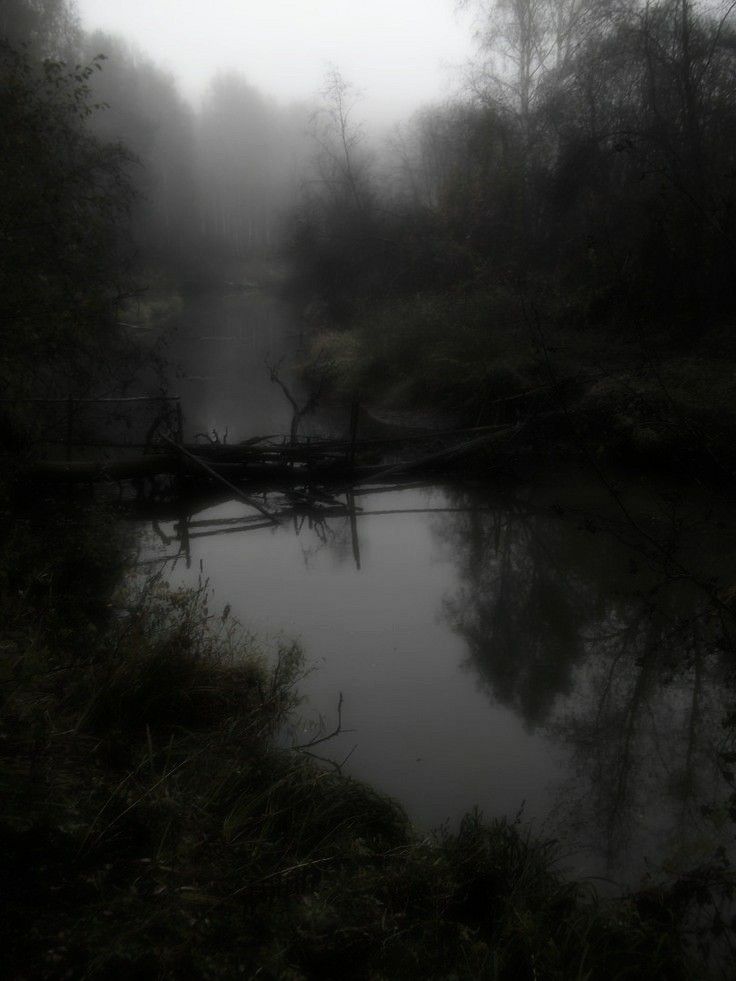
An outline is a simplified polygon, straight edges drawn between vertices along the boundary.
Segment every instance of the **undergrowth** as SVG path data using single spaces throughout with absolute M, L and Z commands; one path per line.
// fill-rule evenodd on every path
M 360 401 L 393 409 L 436 409 L 466 426 L 525 422 L 522 442 L 560 457 L 604 456 L 618 462 L 689 473 L 694 466 L 717 477 L 732 477 L 736 464 L 732 441 L 736 425 L 733 407 L 735 386 L 733 341 L 716 327 L 690 344 L 672 345 L 654 331 L 635 330 L 622 322 L 616 330 L 585 323 L 557 297 L 531 295 L 524 300 L 513 290 L 500 287 L 424 294 L 365 307 L 346 327 L 316 324 L 305 375 L 341 402 Z
M 0 862 L 4 911 L 0 924 L 4 976 L 15 979 L 110 978 L 410 979 L 699 977 L 684 928 L 701 884 L 603 903 L 587 888 L 564 880 L 555 867 L 553 846 L 531 839 L 517 823 L 466 816 L 458 832 L 419 837 L 393 801 L 294 750 L 276 749 L 274 737 L 295 707 L 300 648 L 284 644 L 269 655 L 228 616 L 210 611 L 205 584 L 193 591 L 170 590 L 157 577 L 122 591 L 119 582 L 126 544 L 110 517 L 61 509 L 42 522 L 7 524 L 0 555 L 4 613 L 0 654 L 0 788 Z

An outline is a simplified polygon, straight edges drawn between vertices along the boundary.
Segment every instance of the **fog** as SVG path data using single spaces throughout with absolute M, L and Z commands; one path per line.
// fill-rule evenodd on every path
M 0 784 L 5 976 L 16 978 L 425 978 L 704 977 L 709 955 L 717 978 L 733 976 L 736 789 L 736 508 L 736 0 L 335 0 L 256 3 L 251 0 L 0 0 Z M 591 874 L 622 895 L 597 904 Z
M 284 102 L 311 98 L 320 89 L 327 66 L 336 64 L 364 94 L 365 116 L 373 123 L 394 123 L 425 103 L 440 100 L 457 84 L 458 70 L 470 56 L 472 45 L 467 16 L 457 12 L 452 0 L 281 0 L 269 3 L 251 0 L 216 0 L 205 7 L 191 0 L 79 0 L 77 6 L 85 29 L 110 31 L 131 41 L 177 77 L 184 95 L 196 103 L 203 95 L 212 76 L 222 71 L 239 71 L 254 85 Z

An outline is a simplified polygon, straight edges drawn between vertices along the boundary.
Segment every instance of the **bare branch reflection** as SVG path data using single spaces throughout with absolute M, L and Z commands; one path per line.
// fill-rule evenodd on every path
M 477 671 L 480 685 L 494 701 L 516 712 L 530 729 L 544 727 L 572 757 L 574 774 L 559 791 L 557 821 L 573 831 L 580 844 L 601 857 L 596 866 L 609 874 L 663 852 L 675 866 L 688 867 L 712 854 L 720 840 L 711 802 L 726 799 L 719 758 L 725 734 L 721 724 L 733 695 L 731 628 L 720 601 L 715 607 L 711 595 L 722 596 L 731 571 L 725 550 L 708 549 L 708 537 L 723 534 L 712 515 L 658 514 L 653 526 L 670 561 L 653 562 L 650 530 L 640 548 L 631 529 L 601 518 L 517 499 L 499 503 L 496 510 L 451 515 L 435 521 L 435 534 L 457 563 L 460 586 L 444 600 L 443 617 L 468 644 L 467 668 Z M 693 568 L 692 577 L 681 574 L 683 556 L 691 555 L 693 535 L 711 567 Z

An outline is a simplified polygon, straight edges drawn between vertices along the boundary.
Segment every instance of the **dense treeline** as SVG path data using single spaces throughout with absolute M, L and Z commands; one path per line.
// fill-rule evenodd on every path
M 170 299 L 184 286 L 234 278 L 227 265 L 273 248 L 278 235 L 281 211 L 296 182 L 295 157 L 299 152 L 305 112 L 279 108 L 236 75 L 215 78 L 198 112 L 182 98 L 172 77 L 117 38 L 83 33 L 69 0 L 6 0 L 0 11 L 0 310 L 4 337 L 0 376 L 6 394 L 84 394 L 122 382 L 124 361 L 133 352 L 120 322 L 146 322 L 174 307 Z
M 137 164 L 130 173 L 138 193 L 131 231 L 139 251 L 148 262 L 186 279 L 202 280 L 216 274 L 215 264 L 262 254 L 276 247 L 281 231 L 282 214 L 295 192 L 305 115 L 298 107 L 284 109 L 268 99 L 237 73 L 221 74 L 213 79 L 197 112 L 179 93 L 175 80 L 144 56 L 116 38 L 97 33 L 85 38 L 84 57 L 88 61 L 101 52 L 105 54 L 104 70 L 94 77 L 94 94 L 107 108 L 93 116 L 92 128 L 102 140 L 120 140 L 134 154 Z M 203 250 L 215 261 L 212 267 L 203 266 Z
M 477 2 L 479 54 L 469 74 L 465 100 L 421 113 L 396 141 L 393 174 L 379 178 L 368 167 L 346 172 L 359 135 L 347 125 L 355 145 L 343 141 L 342 200 L 337 207 L 334 188 L 305 203 L 294 241 L 305 287 L 322 296 L 322 328 L 353 328 L 349 335 L 323 332 L 318 347 L 331 353 L 344 385 L 372 390 L 379 381 L 412 386 L 413 396 L 445 395 L 475 412 L 487 399 L 543 381 L 540 327 L 552 348 L 565 353 L 558 368 L 562 376 L 580 371 L 586 354 L 616 362 L 624 345 L 648 341 L 688 347 L 732 321 L 735 307 L 736 158 L 736 39 L 727 8 L 698 7 L 689 0 L 615 4 L 549 1 Z

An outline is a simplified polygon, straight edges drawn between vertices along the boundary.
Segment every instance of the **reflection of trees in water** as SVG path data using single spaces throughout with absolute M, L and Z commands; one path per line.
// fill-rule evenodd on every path
M 701 825 L 701 804 L 724 794 L 717 760 L 728 696 L 723 615 L 700 588 L 645 561 L 613 534 L 596 532 L 591 521 L 571 521 L 515 503 L 490 512 L 452 516 L 436 524 L 436 532 L 458 563 L 460 588 L 445 601 L 445 618 L 468 643 L 470 664 L 478 672 L 482 686 L 498 702 L 519 714 L 530 728 L 543 725 L 571 750 L 575 773 L 560 794 L 559 820 L 604 858 L 608 871 L 624 871 L 647 854 L 671 852 Z M 682 855 L 683 864 L 703 856 Z
M 354 548 L 352 542 L 350 521 L 348 517 L 339 517 L 329 519 L 311 514 L 294 515 L 292 521 L 295 535 L 301 540 L 301 551 L 306 568 L 323 551 L 328 550 L 337 564 L 342 565 L 350 559 L 354 559 Z
M 531 727 L 545 721 L 558 696 L 571 690 L 573 669 L 584 655 L 578 634 L 579 608 L 579 584 L 570 580 L 554 561 L 554 551 L 548 551 L 548 542 L 538 535 L 535 517 L 525 519 L 499 511 L 489 514 L 475 512 L 444 522 L 444 540 L 459 545 L 455 555 L 460 558 L 460 587 L 456 595 L 445 602 L 445 613 L 452 626 L 467 639 L 473 665 L 478 669 L 482 682 L 499 702 L 517 711 Z
M 609 637 L 602 634 L 606 625 L 588 639 L 589 654 L 574 697 L 554 721 L 553 729 L 573 750 L 578 776 L 565 790 L 566 807 L 560 817 L 576 819 L 578 832 L 597 836 L 609 870 L 619 866 L 624 849 L 634 849 L 629 861 L 640 860 L 646 854 L 669 852 L 674 859 L 679 846 L 704 830 L 701 826 L 700 804 L 722 795 L 717 757 L 726 697 L 716 621 L 690 597 L 690 615 L 682 618 L 677 612 L 686 600 L 681 594 L 679 603 L 669 596 Z M 695 853 L 680 856 L 686 865 L 703 857 Z

